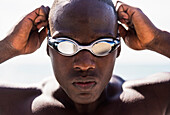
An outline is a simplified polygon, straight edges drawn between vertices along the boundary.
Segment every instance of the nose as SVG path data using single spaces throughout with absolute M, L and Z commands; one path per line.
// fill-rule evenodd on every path
M 94 61 L 94 57 L 90 52 L 86 51 L 82 51 L 80 52 L 75 56 L 74 65 L 74 69 L 80 71 L 86 71 L 90 69 L 95 69 L 95 65 L 96 66 Z

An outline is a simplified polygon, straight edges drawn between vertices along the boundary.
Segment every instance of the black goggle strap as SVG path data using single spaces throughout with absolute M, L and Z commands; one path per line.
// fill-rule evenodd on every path
M 47 27 L 48 31 L 47 34 L 47 38 L 51 37 L 51 35 L 49 25 Z

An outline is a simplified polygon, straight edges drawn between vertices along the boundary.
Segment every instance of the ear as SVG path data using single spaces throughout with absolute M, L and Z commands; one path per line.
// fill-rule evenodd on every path
M 117 59 L 119 57 L 121 50 L 121 45 L 120 45 L 117 50 Z

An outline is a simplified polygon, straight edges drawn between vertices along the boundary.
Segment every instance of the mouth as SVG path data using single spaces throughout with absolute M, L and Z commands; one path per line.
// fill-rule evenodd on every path
M 73 82 L 73 85 L 77 88 L 81 90 L 89 90 L 93 88 L 97 83 L 94 81 L 79 81 L 77 82 Z

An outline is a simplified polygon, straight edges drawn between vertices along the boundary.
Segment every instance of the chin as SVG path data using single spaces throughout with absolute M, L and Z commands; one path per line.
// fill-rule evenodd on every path
M 78 96 L 75 97 L 77 98 L 73 97 L 72 99 L 75 103 L 80 104 L 89 104 L 94 102 L 100 97 L 96 95 L 98 94 L 92 94 L 94 95 L 90 94 L 81 94 Z
M 75 103 L 84 105 L 93 103 L 97 100 L 78 100 L 74 101 Z

